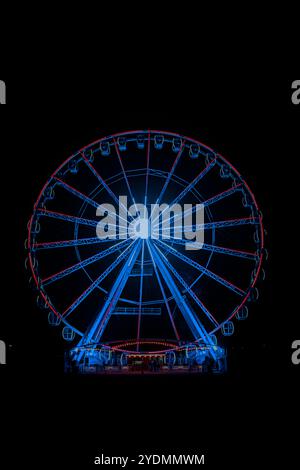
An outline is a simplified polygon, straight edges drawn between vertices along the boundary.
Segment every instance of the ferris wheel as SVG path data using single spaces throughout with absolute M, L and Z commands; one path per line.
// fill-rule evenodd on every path
M 105 137 L 77 151 L 52 174 L 40 192 L 28 225 L 28 237 L 26 244 L 28 251 L 27 265 L 31 272 L 31 282 L 37 290 L 37 303 L 48 312 L 48 320 L 51 326 L 62 327 L 62 336 L 71 345 L 74 358 L 80 362 L 88 352 L 108 363 L 114 350 L 121 353 L 123 362 L 125 353 L 165 352 L 167 363 L 175 361 L 174 351 L 185 349 L 187 356 L 193 356 L 198 350 L 200 355 L 206 350 L 216 359 L 219 353 L 218 335 L 231 336 L 234 332 L 236 320 L 246 320 L 250 302 L 258 299 L 257 279 L 264 274 L 262 263 L 265 255 L 262 216 L 252 192 L 238 171 L 221 155 L 197 140 L 169 132 L 153 130 L 138 130 Z M 196 216 L 200 207 L 201 219 Z

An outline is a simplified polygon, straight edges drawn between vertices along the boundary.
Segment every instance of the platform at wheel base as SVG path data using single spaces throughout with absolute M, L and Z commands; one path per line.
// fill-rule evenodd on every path
M 106 345 L 90 345 L 82 348 L 83 352 L 80 361 L 77 360 L 78 354 L 78 348 L 75 348 L 65 353 L 65 372 L 70 374 L 119 375 L 164 375 L 195 374 L 224 374 L 227 370 L 227 359 L 225 349 L 215 345 L 200 345 L 196 343 L 189 343 L 173 349 L 161 351 L 155 350 L 151 351 L 123 350 L 118 347 L 113 347 Z

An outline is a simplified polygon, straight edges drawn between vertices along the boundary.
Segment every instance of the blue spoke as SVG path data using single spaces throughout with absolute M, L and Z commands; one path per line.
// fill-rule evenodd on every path
M 73 187 L 60 179 L 58 177 L 54 177 L 55 181 L 61 186 L 67 190 L 67 191 L 83 200 L 84 201 L 88 203 L 94 207 L 98 208 L 99 204 L 94 200 L 89 197 Z
M 144 239 L 142 242 L 142 251 L 141 270 L 140 284 L 139 301 L 139 309 L 138 320 L 137 339 L 137 352 L 139 349 L 140 332 L 141 324 L 142 304 L 143 293 L 143 289 L 144 269 Z
M 32 248 L 35 250 L 52 249 L 69 247 L 76 246 L 88 245 L 106 243 L 116 242 L 116 239 L 100 239 L 97 237 L 91 237 L 93 238 L 88 238 L 69 240 L 50 242 L 37 243 L 33 244 Z
M 71 314 L 90 294 L 94 289 L 98 287 L 105 278 L 119 265 L 121 261 L 130 255 L 130 248 L 132 248 L 134 242 L 132 242 L 115 260 L 83 293 L 73 302 L 71 306 L 64 311 L 63 316 L 65 318 Z
M 147 207 L 148 193 L 149 176 L 149 172 L 150 154 L 150 148 L 151 142 L 150 133 L 148 133 L 148 137 L 147 154 L 147 164 L 146 177 L 145 194 L 144 203 L 145 207 Z M 145 214 L 144 215 L 145 217 Z
M 185 141 L 183 141 L 180 149 L 175 160 L 171 169 L 170 172 L 169 172 L 162 190 L 156 201 L 156 204 L 160 204 L 160 202 L 163 197 L 171 179 L 178 164 L 184 150 L 185 146 Z
M 118 144 L 115 139 L 113 139 L 114 141 L 116 151 L 118 158 L 123 174 L 128 190 L 129 193 L 132 201 L 136 208 L 136 206 L 135 200 L 132 193 L 132 192 L 125 169 L 123 164 L 118 146 Z M 136 210 L 137 212 L 137 207 Z
M 254 260 L 260 257 L 255 253 L 248 252 L 221 247 L 213 245 L 198 243 L 191 240 L 185 240 L 173 238 L 169 240 L 165 240 L 165 243 L 169 243 L 181 245 L 185 246 L 187 243 L 192 245 L 196 249 L 197 246 L 199 250 L 203 250 L 227 255 L 242 258 Z
M 215 326 L 219 326 L 218 322 L 217 321 L 214 317 L 208 310 L 198 297 L 192 290 L 190 286 L 189 286 L 178 272 L 173 266 L 163 253 L 160 251 L 158 247 L 156 247 L 158 251 L 161 255 L 162 256 L 164 261 L 175 276 L 181 284 L 193 299 L 196 302 L 207 317 L 214 325 Z
M 167 297 L 160 277 L 157 266 L 155 262 L 151 248 L 150 243 L 146 240 L 148 248 L 157 279 L 163 296 L 164 302 L 166 306 L 169 316 L 172 325 L 177 341 L 181 341 L 177 330 L 175 324 L 172 312 L 171 311 Z
M 94 199 L 92 199 L 86 195 L 70 185 L 60 179 L 56 177 L 54 179 L 63 187 L 69 192 L 74 195 L 78 197 L 89 204 L 97 209 L 101 207 L 101 204 L 96 202 Z M 115 215 L 115 213 L 113 213 L 104 207 L 103 210 L 111 214 Z M 118 217 L 126 222 L 128 221 L 122 217 L 118 215 Z
M 246 295 L 246 292 L 241 289 L 225 279 L 219 276 L 203 266 L 193 260 L 178 252 L 174 249 L 170 247 L 160 240 L 155 240 L 159 245 L 165 248 L 172 254 L 181 260 L 193 267 L 197 270 L 203 273 L 207 276 L 211 278 L 220 284 L 223 285 L 237 294 L 241 296 Z
M 97 171 L 94 167 L 88 160 L 82 152 L 81 155 L 87 165 L 90 169 L 94 175 L 103 186 L 111 197 L 113 198 L 117 205 L 118 206 L 120 201 L 119 200 L 115 194 L 107 184 L 105 181 Z M 127 208 L 121 203 L 121 205 L 123 208 L 131 218 L 133 217 L 128 213 L 128 212 Z
M 236 191 L 241 189 L 242 185 L 242 183 L 239 184 L 229 189 L 218 194 L 207 200 L 202 203 L 205 207 L 207 207 L 235 193 Z
M 183 227 L 185 232 L 194 232 L 197 230 L 207 230 L 221 228 L 240 226 L 247 225 L 256 225 L 260 223 L 260 219 L 251 217 L 247 218 L 236 219 L 221 221 L 198 224 Z M 183 228 L 179 227 L 174 227 L 174 232 L 178 231 L 182 232 Z M 159 234 L 159 231 L 153 229 L 153 233 Z M 161 231 L 170 230 L 168 229 L 160 228 Z
M 107 324 L 125 286 L 141 249 L 141 239 L 139 239 L 126 262 L 118 275 L 110 292 L 104 304 L 93 323 L 79 343 L 78 347 L 93 343 L 96 344 L 99 342 Z M 81 359 L 84 352 L 79 350 L 77 360 Z
M 130 239 L 127 239 L 105 250 L 74 265 L 55 274 L 49 277 L 42 280 L 42 284 L 45 286 L 58 280 L 79 270 L 105 257 L 123 248 L 127 244 Z
M 98 221 L 94 220 L 77 217 L 66 214 L 53 211 L 49 211 L 45 209 L 38 209 L 36 212 L 37 215 L 43 216 L 47 216 L 47 217 L 65 221 L 70 222 L 78 223 L 84 225 L 95 227 L 98 225 Z
M 201 206 L 206 207 L 216 203 L 221 200 L 235 193 L 240 187 L 241 189 L 242 184 L 233 187 L 216 195 L 213 197 L 201 203 Z M 173 215 L 170 219 L 170 223 L 172 220 L 176 220 L 179 217 L 185 217 L 196 212 L 198 205 L 195 205 L 195 206 L 190 209 L 189 209 L 182 214 L 182 213 L 175 215 Z M 156 226 L 159 225 L 158 223 Z
M 195 339 L 201 338 L 205 344 L 209 344 L 213 346 L 212 340 L 206 331 L 201 322 L 187 303 L 185 299 L 181 294 L 172 277 L 167 268 L 168 267 L 179 281 L 189 289 L 185 282 L 169 262 L 155 245 L 151 245 L 153 246 L 152 252 L 156 263 L 171 292 L 191 331 Z M 211 315 L 197 297 L 192 293 L 200 307 L 215 325 L 217 322 Z M 213 348 L 210 348 L 210 352 L 215 359 Z
M 99 224 L 99 221 L 88 219 L 83 218 L 66 214 L 53 211 L 51 211 L 44 209 L 38 209 L 36 212 L 37 215 L 44 216 L 51 218 L 68 222 L 78 223 L 78 224 L 90 226 L 95 227 Z M 105 224 L 111 227 L 119 228 L 118 227 L 118 225 L 112 224 Z M 125 220 L 127 224 L 127 220 L 120 217 L 119 217 L 121 219 Z M 123 235 L 127 233 L 128 232 L 122 232 Z
M 200 172 L 196 178 L 176 197 L 169 205 L 171 207 L 176 204 L 185 197 L 188 192 L 192 190 L 205 175 L 214 167 L 216 163 L 216 159 L 213 160 L 213 161 L 206 166 L 204 170 Z M 154 223 L 158 218 L 159 220 L 159 215 L 151 222 Z M 162 215 L 165 211 L 164 209 L 161 214 Z
M 164 186 L 156 202 L 158 204 L 159 204 L 164 195 L 170 181 L 178 164 L 181 157 L 184 149 L 185 147 L 185 142 L 183 141 L 180 149 L 175 160 L 170 172 L 169 173 L 164 185 Z

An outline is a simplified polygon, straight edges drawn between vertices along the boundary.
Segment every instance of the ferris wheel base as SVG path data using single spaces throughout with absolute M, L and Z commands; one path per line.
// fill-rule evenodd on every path
M 225 349 L 216 345 L 200 345 L 197 343 L 188 343 L 172 349 L 144 351 L 142 350 L 123 350 L 117 346 L 113 346 L 103 344 L 81 347 L 80 352 L 78 347 L 72 349 L 65 354 L 65 372 L 69 374 L 83 374 L 132 375 L 143 374 L 147 375 L 180 374 L 223 374 L 227 372 L 227 357 Z

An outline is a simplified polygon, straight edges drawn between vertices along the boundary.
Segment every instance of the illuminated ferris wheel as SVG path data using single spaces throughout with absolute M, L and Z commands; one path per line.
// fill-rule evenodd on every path
M 28 265 L 31 270 L 31 279 L 38 291 L 38 304 L 47 310 L 49 323 L 53 326 L 62 326 L 62 337 L 70 343 L 73 358 L 80 363 L 87 355 L 97 355 L 98 360 L 108 363 L 117 352 L 121 361 L 126 361 L 127 354 L 163 352 L 167 363 L 175 363 L 178 351 L 189 357 L 210 354 L 216 361 L 224 352 L 218 344 L 218 335 L 230 336 L 234 333 L 234 320 L 247 319 L 249 303 L 259 297 L 256 285 L 259 275 L 263 275 L 264 235 L 262 216 L 251 190 L 236 169 L 223 157 L 207 146 L 195 140 L 181 135 L 153 130 L 128 132 L 102 138 L 73 154 L 48 179 L 35 204 L 33 214 L 28 225 Z M 196 215 L 201 207 L 201 221 Z

